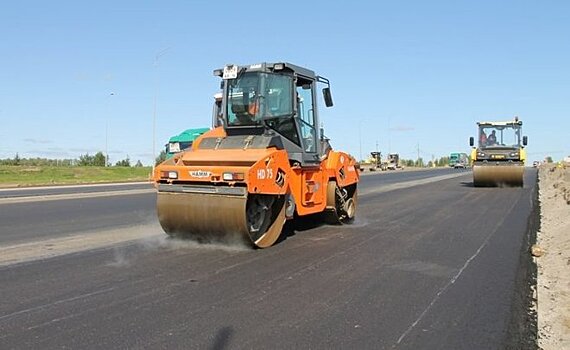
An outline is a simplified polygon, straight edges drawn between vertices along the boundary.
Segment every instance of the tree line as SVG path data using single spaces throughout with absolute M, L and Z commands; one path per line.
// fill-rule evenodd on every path
M 60 166 L 64 167 L 79 166 L 93 166 L 104 167 L 105 165 L 112 166 L 111 162 L 106 162 L 106 157 L 102 152 L 98 152 L 92 156 L 89 153 L 81 155 L 76 159 L 52 159 L 35 157 L 37 158 L 21 158 L 18 153 L 12 158 L 0 159 L 0 165 L 23 166 Z M 142 161 L 138 160 L 133 166 L 128 155 L 125 159 L 117 161 L 114 166 L 119 167 L 143 167 Z
M 448 156 L 444 156 L 437 159 L 431 160 L 426 163 L 423 158 L 419 158 L 415 160 L 409 159 L 403 159 L 400 161 L 401 165 L 405 166 L 406 167 L 442 167 L 449 166 L 449 158 Z

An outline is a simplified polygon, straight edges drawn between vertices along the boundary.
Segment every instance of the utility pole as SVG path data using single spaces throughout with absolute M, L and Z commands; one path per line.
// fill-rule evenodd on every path
M 417 144 L 417 163 L 419 167 L 420 164 L 420 150 L 419 141 Z

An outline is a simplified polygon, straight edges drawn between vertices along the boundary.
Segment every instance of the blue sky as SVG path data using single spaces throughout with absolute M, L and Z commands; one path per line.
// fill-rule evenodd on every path
M 128 157 L 150 165 L 153 151 L 153 102 L 156 95 L 156 153 L 171 136 L 187 128 L 209 126 L 214 93 L 219 89 L 219 81 L 211 72 L 227 63 L 247 64 L 265 61 L 286 61 L 309 68 L 331 80 L 335 107 L 321 110 L 321 118 L 334 147 L 362 157 L 377 148 L 384 153 L 397 151 L 404 158 L 416 158 L 418 145 L 423 159 L 442 156 L 455 151 L 469 151 L 468 138 L 475 134 L 477 120 L 503 120 L 518 115 L 524 123 L 524 132 L 529 138 L 529 160 L 539 160 L 550 154 L 556 160 L 570 154 L 570 1 L 355 1 L 340 3 L 328 1 L 136 1 L 21 1 L 4 3 L 0 14 L 0 158 L 25 157 L 77 158 L 82 154 L 109 150 L 111 163 Z M 156 61 L 157 53 L 166 50 Z

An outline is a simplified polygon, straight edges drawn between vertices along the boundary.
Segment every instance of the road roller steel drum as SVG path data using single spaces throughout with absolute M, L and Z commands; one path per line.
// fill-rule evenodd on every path
M 513 165 L 494 164 L 490 165 L 473 165 L 473 177 L 474 185 L 478 187 L 500 186 L 515 187 L 523 187 L 524 165 Z

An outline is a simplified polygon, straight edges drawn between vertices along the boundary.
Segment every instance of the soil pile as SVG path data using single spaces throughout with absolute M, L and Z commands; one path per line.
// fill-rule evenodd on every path
M 537 235 L 537 244 L 543 252 L 542 256 L 536 258 L 538 270 L 537 282 L 538 328 L 538 344 L 543 350 L 556 349 L 570 349 L 570 164 L 563 164 L 557 165 L 542 165 L 539 171 L 539 196 L 541 212 L 541 228 Z

